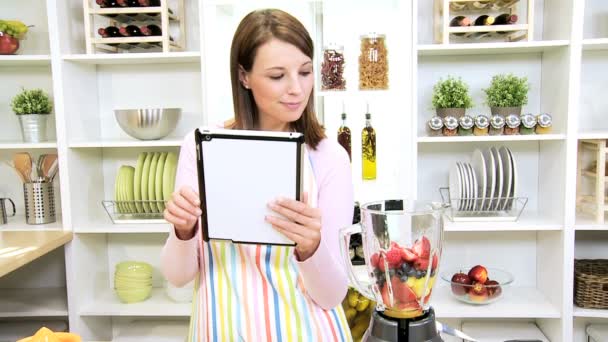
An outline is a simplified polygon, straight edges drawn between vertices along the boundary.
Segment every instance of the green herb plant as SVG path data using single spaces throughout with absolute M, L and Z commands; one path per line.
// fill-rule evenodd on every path
M 483 89 L 487 96 L 486 103 L 491 107 L 520 107 L 528 103 L 528 97 L 529 85 L 527 77 L 518 77 L 512 74 L 498 74 L 493 77 L 489 88 Z
M 455 78 L 449 75 L 446 80 L 440 79 L 433 88 L 432 103 L 434 109 L 441 108 L 469 108 L 473 107 L 473 101 L 469 94 L 469 89 L 467 84 L 459 78 Z
M 50 114 L 53 106 L 49 97 L 42 89 L 35 89 L 29 90 L 23 89 L 22 92 L 17 95 L 12 99 L 11 104 L 12 109 L 17 115 L 40 114 Z

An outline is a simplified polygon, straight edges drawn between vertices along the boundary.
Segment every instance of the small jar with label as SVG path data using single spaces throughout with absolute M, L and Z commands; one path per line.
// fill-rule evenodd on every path
M 443 134 L 445 136 L 456 136 L 458 133 L 457 128 L 458 130 L 458 120 L 456 117 L 452 116 L 446 116 L 443 121 L 444 121 Z
M 346 82 L 344 76 L 344 65 L 345 63 L 343 46 L 335 44 L 329 44 L 323 48 L 323 59 L 321 67 L 321 90 L 346 90 Z
M 505 118 L 505 122 L 506 124 L 504 130 L 504 134 L 507 135 L 517 135 L 519 132 L 519 127 L 521 123 L 520 117 L 518 115 L 514 114 L 510 114 Z
M 489 131 L 489 127 L 490 123 L 488 118 L 484 115 L 478 115 L 475 119 L 474 135 L 477 136 L 481 136 L 488 135 Z
M 539 134 L 547 134 L 551 132 L 552 124 L 552 119 L 551 115 L 546 113 L 541 113 L 543 114 L 538 115 L 537 120 L 536 133 Z
M 535 116 L 529 113 L 522 115 L 521 120 L 521 125 L 519 131 L 520 134 L 525 135 L 535 134 L 535 129 L 537 122 L 537 120 Z
M 493 115 L 490 119 L 490 124 L 489 135 L 495 136 L 496 135 L 502 135 L 504 132 L 505 120 L 503 116 L 499 115 Z
M 443 120 L 438 116 L 433 116 L 428 122 L 427 129 L 429 137 L 430 136 L 442 136 Z
M 458 136 L 469 136 L 473 134 L 473 131 L 474 121 L 472 117 L 468 115 L 463 115 L 459 120 Z

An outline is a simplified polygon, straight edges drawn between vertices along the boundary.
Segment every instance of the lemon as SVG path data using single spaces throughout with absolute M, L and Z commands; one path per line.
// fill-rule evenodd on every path
M 356 306 L 356 310 L 360 312 L 365 310 L 369 305 L 370 304 L 370 300 L 362 296 L 359 300 L 359 302 Z
M 353 320 L 357 314 L 357 313 L 356 309 L 352 308 L 349 308 L 345 310 L 345 314 L 347 321 L 351 324 Z
M 356 307 L 359 301 L 359 297 L 357 293 L 358 292 L 349 292 L 347 297 L 349 306 L 352 307 Z

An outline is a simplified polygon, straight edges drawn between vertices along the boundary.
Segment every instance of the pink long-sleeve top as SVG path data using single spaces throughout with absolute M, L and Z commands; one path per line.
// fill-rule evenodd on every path
M 316 194 L 316 202 L 322 216 L 321 242 L 314 254 L 303 262 L 296 259 L 293 247 L 231 244 L 226 242 L 205 242 L 201 239 L 200 224 L 194 237 L 189 240 L 180 240 L 172 228 L 162 251 L 161 258 L 161 269 L 168 281 L 177 286 L 181 286 L 198 277 L 193 317 L 197 321 L 191 326 L 190 340 L 195 341 L 209 340 L 274 341 L 308 336 L 312 340 L 350 340 L 350 334 L 340 303 L 346 293 L 348 282 L 344 264 L 340 255 L 338 230 L 351 224 L 354 204 L 352 180 L 349 158 L 345 151 L 339 144 L 326 138 L 321 141 L 315 150 L 307 146 L 307 154 Z M 186 185 L 198 192 L 195 140 L 193 132 L 186 136 L 181 147 L 175 185 L 176 190 Z

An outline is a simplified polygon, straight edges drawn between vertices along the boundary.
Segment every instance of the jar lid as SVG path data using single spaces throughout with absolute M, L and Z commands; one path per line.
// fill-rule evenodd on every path
M 533 128 L 536 126 L 537 120 L 532 114 L 528 113 L 523 115 L 522 114 L 521 121 L 524 127 L 529 128 Z
M 438 116 L 433 116 L 429 121 L 428 123 L 429 127 L 433 130 L 438 130 L 442 128 L 443 127 L 443 123 L 442 119 Z
M 344 50 L 344 46 L 336 43 L 330 43 L 326 45 L 325 44 L 323 49 L 326 50 L 333 50 L 342 51 Z
M 538 123 L 538 125 L 544 128 L 550 127 L 552 123 L 552 118 L 550 114 L 546 113 L 543 113 L 539 115 L 537 119 Z
M 383 39 L 385 38 L 385 34 L 380 34 L 375 32 L 371 32 L 360 36 L 360 38 L 365 39 Z
M 521 121 L 518 115 L 514 114 L 510 114 L 505 118 L 506 124 L 509 128 L 516 128 L 520 125 Z
M 446 116 L 443 121 L 444 121 L 444 126 L 449 129 L 452 130 L 457 128 L 458 126 L 458 120 L 456 117 L 452 116 Z
M 484 115 L 478 115 L 475 119 L 475 124 L 477 128 L 483 129 L 488 127 L 490 123 L 488 117 Z
M 495 129 L 500 129 L 504 127 L 505 123 L 505 119 L 500 115 L 493 115 L 490 120 L 490 122 L 491 126 Z
M 474 121 L 472 117 L 468 115 L 463 115 L 459 120 L 460 127 L 461 127 L 464 129 L 470 129 L 473 127 L 474 123 Z

